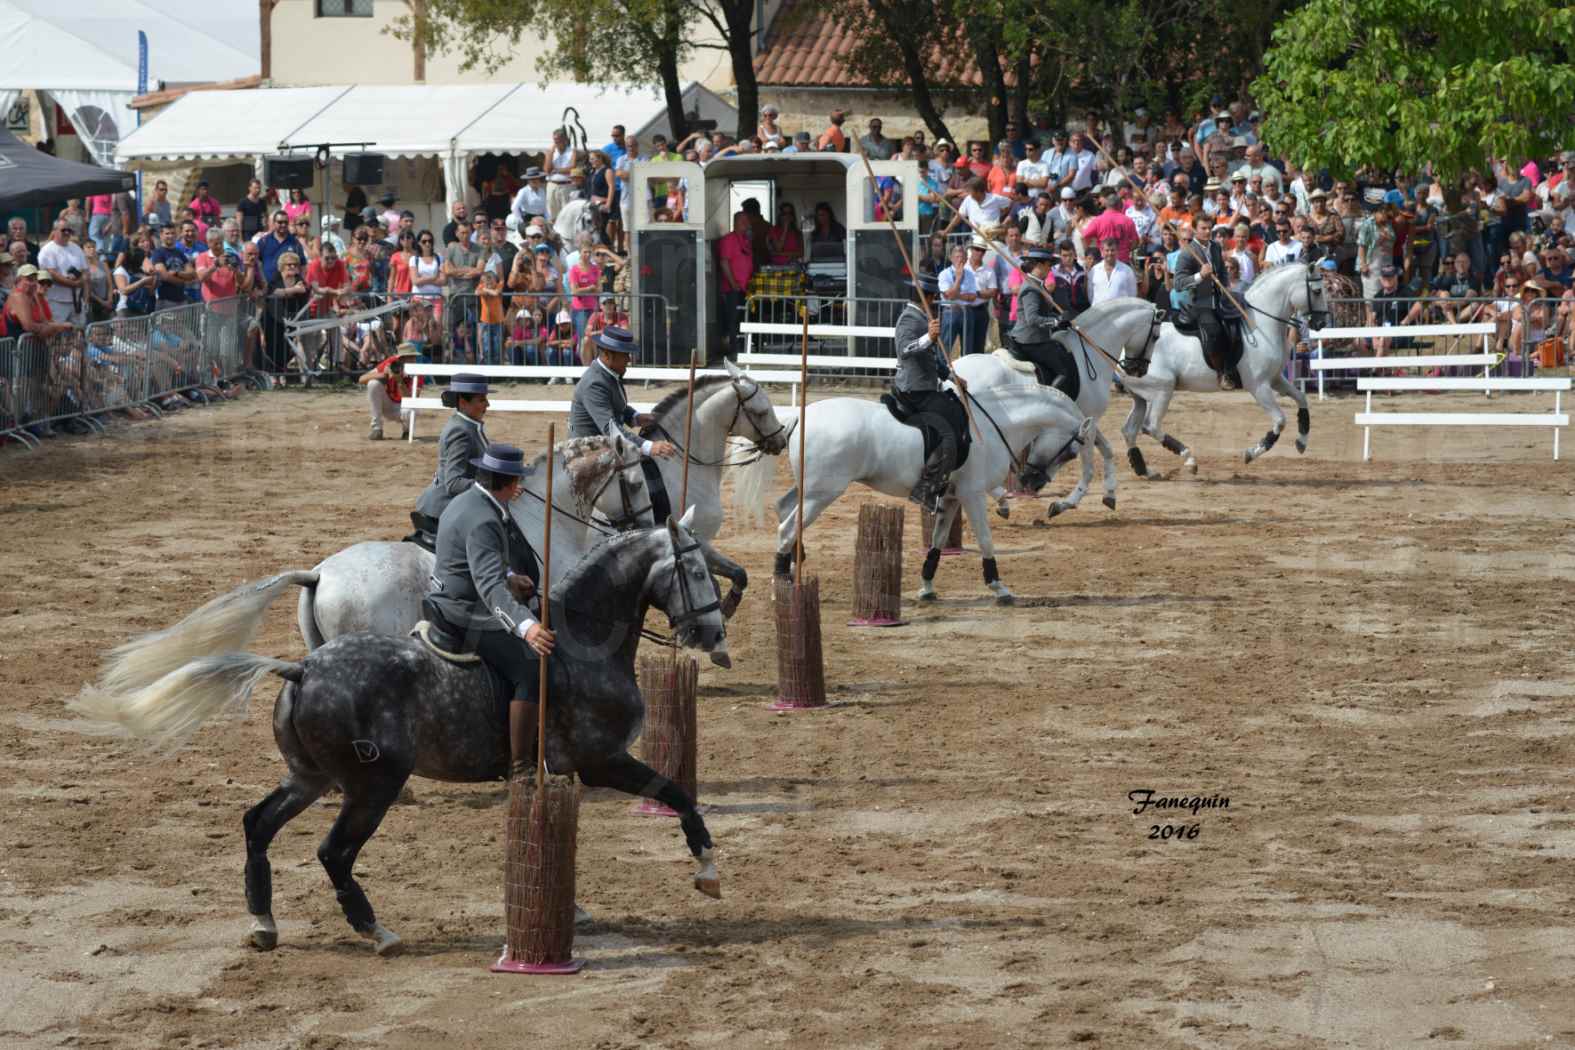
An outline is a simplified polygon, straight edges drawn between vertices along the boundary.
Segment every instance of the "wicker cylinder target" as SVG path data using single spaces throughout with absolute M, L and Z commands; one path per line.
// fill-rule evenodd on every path
M 507 939 L 502 956 L 490 968 L 494 972 L 546 975 L 565 975 L 580 972 L 585 962 L 573 958 L 575 927 L 575 878 L 580 788 L 574 776 L 547 775 L 543 788 L 537 789 L 534 776 L 514 778 L 511 782 L 505 858 L 505 911 Z
M 774 577 L 774 610 L 777 635 L 778 697 L 771 709 L 781 711 L 805 710 L 825 707 L 825 680 L 821 640 L 818 577 L 810 576 L 797 585 L 788 578 Z
M 638 668 L 638 683 L 645 702 L 646 713 L 642 734 L 642 757 L 646 764 L 679 787 L 698 803 L 696 695 L 699 665 L 694 658 L 664 648 L 655 654 L 641 657 Z M 673 810 L 654 799 L 646 798 L 636 804 L 636 811 L 647 815 L 676 816 Z
M 905 512 L 901 505 L 864 504 L 860 509 L 855 555 L 852 616 L 848 626 L 863 627 L 887 627 L 904 625 L 907 621 L 901 618 L 902 549 Z
M 960 507 L 953 519 L 950 531 L 945 541 L 941 546 L 942 556 L 956 556 L 963 553 L 963 543 L 962 514 Z M 930 511 L 924 509 L 921 513 L 921 547 L 927 551 L 930 547 L 935 526 L 935 515 Z

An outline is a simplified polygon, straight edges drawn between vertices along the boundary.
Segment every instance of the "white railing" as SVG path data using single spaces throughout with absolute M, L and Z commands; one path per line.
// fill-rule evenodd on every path
M 1562 393 L 1571 390 L 1572 381 L 1570 377 L 1522 378 L 1407 377 L 1403 378 L 1358 378 L 1358 391 L 1366 394 L 1366 410 L 1355 415 L 1354 424 L 1363 428 L 1363 462 L 1371 461 L 1371 431 L 1374 426 L 1547 427 L 1552 429 L 1552 455 L 1556 462 L 1560 457 L 1560 428 L 1569 426 L 1569 417 L 1562 409 Z M 1373 392 L 1393 392 L 1494 391 L 1553 392 L 1554 398 L 1553 412 L 1549 413 L 1373 412 Z
M 1326 328 L 1308 332 L 1308 338 L 1316 347 L 1317 357 L 1309 363 L 1310 369 L 1318 373 L 1318 400 L 1325 400 L 1325 372 L 1369 368 L 1441 367 L 1454 365 L 1495 364 L 1498 360 L 1491 352 L 1491 339 L 1497 329 L 1495 324 L 1487 322 L 1463 324 L 1443 324 L 1400 326 L 1373 326 Z M 1326 359 L 1323 355 L 1324 342 L 1360 339 L 1405 339 L 1440 336 L 1445 337 L 1481 337 L 1483 353 L 1479 355 L 1430 355 L 1412 356 L 1404 354 L 1384 357 L 1350 357 Z M 1486 362 L 1477 359 L 1487 357 Z

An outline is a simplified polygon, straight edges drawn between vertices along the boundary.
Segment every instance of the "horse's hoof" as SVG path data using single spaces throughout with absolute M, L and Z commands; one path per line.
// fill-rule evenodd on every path
M 1054 501 L 1048 506 L 1046 516 L 1047 520 L 1051 519 L 1068 510 L 1072 509 L 1072 505 L 1064 501 Z
M 1246 464 L 1250 464 L 1254 461 L 1255 455 L 1253 450 L 1250 449 L 1245 452 L 1244 461 Z
M 1308 446 L 1306 441 L 1299 439 L 1295 443 L 1295 447 L 1299 454 L 1305 454 L 1307 450 Z
M 260 951 L 269 951 L 275 949 L 278 943 L 278 933 L 271 916 L 253 916 L 252 926 L 242 944 Z
M 1195 476 L 1198 472 L 1198 464 L 1195 458 L 1189 458 L 1186 460 L 1185 465 L 1189 472 Z
M 1116 497 L 1112 495 L 1103 498 L 1102 502 L 1109 510 L 1115 510 L 1117 504 Z
M 574 907 L 575 911 L 575 924 L 578 926 L 588 925 L 594 922 L 593 916 L 576 902 Z
M 701 867 L 695 874 L 693 878 L 694 887 L 703 894 L 714 899 L 721 899 L 721 889 L 719 876 L 710 847 L 700 853 Z
M 996 509 L 996 514 L 1004 520 L 1008 520 L 1010 516 L 1010 508 L 1008 503 L 1004 499 L 998 502 Z
M 369 930 L 359 932 L 362 937 L 373 942 L 375 953 L 381 957 L 393 957 L 403 953 L 403 941 L 397 934 L 380 925 L 376 924 Z
M 1009 592 L 996 595 L 995 604 L 998 606 L 1013 606 L 1016 602 L 1016 596 Z
M 921 602 L 932 603 L 938 600 L 937 592 L 932 591 L 920 591 L 916 599 Z

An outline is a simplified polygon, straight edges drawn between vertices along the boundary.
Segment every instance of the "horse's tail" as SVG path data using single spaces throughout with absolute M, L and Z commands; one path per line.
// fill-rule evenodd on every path
M 225 652 L 193 659 L 143 687 L 118 692 L 99 686 L 87 686 L 68 706 L 87 719 L 127 733 L 161 748 L 178 744 L 206 720 L 228 708 L 243 709 L 259 681 L 270 672 L 295 682 L 301 681 L 305 665 L 241 652 Z
M 733 495 L 733 509 L 736 516 L 753 524 L 758 524 L 765 519 L 769 488 L 777 470 L 777 456 L 761 455 L 751 463 L 739 468 L 735 472 Z
M 319 581 L 317 571 L 311 571 L 311 581 L 302 581 L 297 611 L 298 628 L 309 650 L 315 650 L 326 643 L 326 639 L 315 613 L 316 588 Z
M 316 587 L 319 574 L 313 570 L 284 572 L 268 579 L 245 584 L 216 598 L 165 629 L 138 637 L 113 650 L 107 661 L 97 687 L 112 694 L 129 694 L 147 687 L 194 660 L 213 654 L 244 650 L 255 637 L 268 606 L 286 589 L 293 586 Z

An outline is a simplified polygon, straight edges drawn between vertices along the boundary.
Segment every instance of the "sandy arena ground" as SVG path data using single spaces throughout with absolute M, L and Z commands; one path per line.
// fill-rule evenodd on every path
M 261 690 L 247 722 L 210 725 L 177 758 L 149 759 L 82 732 L 64 707 L 110 645 L 168 623 L 238 583 L 314 562 L 355 539 L 396 537 L 434 462 L 435 416 L 416 445 L 366 442 L 363 402 L 349 392 L 285 392 L 114 429 L 114 438 L 60 438 L 35 454 L 0 448 L 0 748 L 0 1047 L 317 1048 L 688 1047 L 1117 1047 L 1138 1050 L 1575 1046 L 1575 798 L 1569 585 L 1575 466 L 1550 462 L 1547 431 L 1386 431 L 1376 434 L 1377 463 L 1361 465 L 1351 399 L 1314 403 L 1313 451 L 1297 457 L 1289 440 L 1251 468 L 1239 459 L 1265 422 L 1245 395 L 1180 398 L 1168 421 L 1203 459 L 1195 478 L 1147 441 L 1149 461 L 1170 476 L 1144 483 L 1122 466 L 1119 512 L 1097 502 L 1043 527 L 1027 502 L 995 530 L 1003 577 L 1024 599 L 1013 610 L 988 604 L 974 554 L 943 562 L 938 607 L 908 605 L 911 627 L 876 632 L 847 629 L 857 490 L 810 531 L 811 568 L 820 574 L 830 709 L 775 715 L 769 531 L 731 520 L 719 541 L 756 579 L 732 629 L 734 671 L 702 670 L 700 770 L 726 898 L 696 895 L 676 822 L 634 815 L 627 797 L 591 793 L 581 813 L 579 895 L 598 919 L 578 940 L 590 968 L 573 980 L 488 975 L 502 939 L 503 786 L 414 783 L 415 803 L 394 808 L 357 867 L 380 918 L 408 941 L 405 957 L 381 961 L 347 928 L 314 852 L 337 803 L 319 803 L 286 828 L 272 850 L 282 946 L 270 955 L 244 949 L 241 816 L 281 775 L 267 716 L 276 688 Z M 1196 840 L 1153 841 L 1128 792 L 1229 797 L 1229 809 L 1200 812 Z M 258 652 L 298 659 L 293 596 L 272 609 Z M 499 415 L 492 436 L 539 446 L 547 419 Z M 909 515 L 908 593 L 918 584 L 917 516 Z

